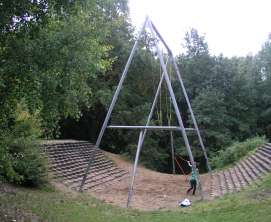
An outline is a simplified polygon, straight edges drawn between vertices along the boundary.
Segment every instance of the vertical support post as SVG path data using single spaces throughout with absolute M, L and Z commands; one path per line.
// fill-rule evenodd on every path
M 197 134 L 200 144 L 202 150 L 205 158 L 208 170 L 209 173 L 213 172 L 212 171 L 211 167 L 209 163 L 205 147 L 199 130 L 197 122 L 192 109 L 191 104 L 189 99 L 185 88 L 184 85 L 183 81 L 180 74 L 179 69 L 175 60 L 172 54 L 170 54 L 171 59 L 175 70 L 179 81 L 181 85 L 182 90 L 187 104 L 188 106 L 189 111 L 191 115 L 192 120 L 197 133 Z
M 137 147 L 136 155 L 134 164 L 132 173 L 131 180 L 129 188 L 127 204 L 127 207 L 129 207 L 132 199 L 133 193 L 133 187 L 135 179 L 137 169 L 140 153 L 142 146 L 144 138 L 143 137 L 143 131 L 140 131 Z
M 174 132 L 170 131 L 170 139 L 171 149 L 172 163 L 172 173 L 175 174 L 176 174 L 175 163 L 175 153 L 174 146 L 173 133 Z
M 193 170 L 197 171 L 196 170 L 196 167 L 191 149 L 186 132 L 185 131 L 184 126 L 180 113 L 178 106 L 173 90 L 169 77 L 168 73 L 167 72 L 166 67 L 164 63 L 162 55 L 157 42 L 155 44 L 156 49 L 163 71 L 165 74 L 165 78 L 168 88 L 173 104 L 177 118 L 179 124 L 181 128 L 182 135 L 184 139 L 185 144 Z M 151 31 L 153 38 L 155 38 L 155 35 L 154 30 L 152 26 L 152 24 L 148 19 L 148 24 L 147 24 Z M 198 179 L 199 185 L 202 198 L 203 198 L 202 193 L 202 191 L 199 178 Z
M 141 29 L 138 37 L 136 41 L 135 42 L 127 62 L 122 74 L 121 78 L 118 85 L 114 95 L 108 111 L 102 127 L 97 140 L 96 143 L 96 147 L 99 147 L 106 128 L 112 112 L 118 97 L 124 81 L 126 76 L 132 60 L 138 45 L 140 39 L 142 34 L 145 29 L 147 22 L 149 19 L 147 16 L 146 18 L 143 25 Z M 94 150 L 94 152 L 90 159 L 84 175 L 80 186 L 79 191 L 83 191 L 82 190 L 83 187 L 91 166 L 94 158 L 96 154 L 96 150 Z

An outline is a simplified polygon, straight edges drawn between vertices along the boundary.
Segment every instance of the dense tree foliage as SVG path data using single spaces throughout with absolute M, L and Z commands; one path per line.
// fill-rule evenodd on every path
M 78 4 L 72 4 L 68 10 L 63 7 L 60 13 L 52 2 L 46 2 L 47 8 L 45 18 L 41 28 L 35 29 L 30 26 L 31 20 L 26 24 L 28 28 L 22 29 L 11 30 L 5 35 L 5 39 L 1 42 L 1 91 L 3 107 L 10 110 L 3 110 L 4 115 L 12 112 L 12 107 L 23 98 L 32 111 L 39 110 L 43 124 L 45 136 L 56 136 L 58 131 L 58 121 L 62 118 L 70 117 L 79 118 L 83 106 L 89 107 L 94 97 L 94 92 L 95 80 L 98 75 L 103 75 L 104 71 L 109 68 L 112 60 L 107 54 L 111 47 L 106 41 L 108 25 L 106 25 L 103 10 L 90 1 L 82 5 Z M 25 26 L 25 20 L 17 20 L 15 26 Z M 33 1 L 25 1 L 30 5 Z M 25 16 L 31 17 L 27 11 Z M 104 30 L 100 30 L 102 26 Z
M 0 135 L 16 130 L 16 106 L 23 103 L 30 115 L 38 115 L 43 138 L 71 138 L 88 140 L 95 142 L 113 94 L 135 39 L 134 30 L 130 22 L 127 0 L 101 0 L 97 1 L 85 0 L 76 1 L 64 0 L 21 1 L 9 0 L 1 0 L 0 8 Z M 190 99 L 209 154 L 213 155 L 235 141 L 242 141 L 257 134 L 271 137 L 271 37 L 267 39 L 259 53 L 253 56 L 227 58 L 222 55 L 214 56 L 210 54 L 206 40 L 194 28 L 185 34 L 185 53 L 176 57 Z M 111 124 L 136 125 L 145 124 L 155 91 L 162 72 L 152 46 L 154 40 L 149 37 L 148 33 L 144 33 L 144 37 L 133 61 L 119 99 L 112 115 Z M 170 171 L 170 138 L 168 133 L 160 132 L 151 132 L 147 135 L 142 154 L 142 162 L 149 167 L 163 171 Z M 104 137 L 102 147 L 108 150 L 125 154 L 129 157 L 134 157 L 138 132 L 134 131 L 108 130 Z M 166 87 L 163 85 L 152 124 L 177 124 Z M 178 83 L 169 68 L 172 82 L 186 127 L 192 126 L 190 115 Z M 176 151 L 186 157 L 186 154 L 181 136 L 174 132 Z M 194 153 L 199 159 L 202 154 L 199 150 L 197 138 L 189 134 Z
M 264 86 L 270 85 L 267 80 L 267 75 L 265 59 L 270 61 L 270 55 L 263 54 L 269 46 L 267 42 L 261 51 L 258 55 L 239 58 L 226 58 L 222 56 L 212 56 L 209 54 L 207 44 L 202 36 L 201 38 L 193 29 L 186 36 L 186 44 L 187 52 L 178 58 L 179 63 L 197 119 L 200 127 L 204 135 L 205 141 L 210 152 L 215 152 L 230 144 L 236 140 L 243 140 L 257 134 L 261 134 L 268 133 L 268 126 L 270 122 L 270 117 L 262 120 L 262 116 L 268 109 L 264 106 L 267 104 L 262 101 L 269 92 Z
M 38 113 L 34 113 L 30 114 L 23 101 L 19 103 L 15 109 L 14 120 L 14 124 L 12 129 L 7 130 L 0 135 L 0 180 L 5 180 L 10 182 L 32 186 L 36 186 L 40 185 L 47 180 L 47 161 L 44 155 L 41 155 L 40 145 L 38 140 L 41 135 L 41 131 L 40 124 L 38 117 Z

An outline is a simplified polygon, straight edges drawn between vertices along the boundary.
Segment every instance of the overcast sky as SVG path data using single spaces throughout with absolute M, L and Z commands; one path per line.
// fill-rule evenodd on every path
M 145 15 L 149 15 L 152 20 L 168 43 L 176 55 L 183 50 L 181 46 L 184 37 L 184 33 L 193 27 L 197 29 L 201 34 L 205 34 L 209 47 L 211 53 L 217 55 L 221 53 L 226 56 L 244 56 L 250 53 L 254 54 L 261 49 L 261 46 L 267 38 L 269 33 L 271 33 L 271 0 L 129 0 L 130 13 L 133 24 L 139 29 L 144 21 Z

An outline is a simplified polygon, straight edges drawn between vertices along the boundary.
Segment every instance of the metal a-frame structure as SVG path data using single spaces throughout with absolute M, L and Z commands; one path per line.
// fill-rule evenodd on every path
M 172 52 L 166 43 L 149 17 L 146 17 L 144 24 L 140 31 L 137 39 L 134 44 L 118 85 L 114 95 L 105 119 L 97 140 L 96 143 L 96 147 L 99 147 L 106 128 L 129 129 L 138 129 L 140 130 L 137 147 L 136 155 L 134 164 L 133 169 L 131 173 L 131 178 L 128 195 L 127 207 L 129 207 L 132 199 L 133 193 L 133 188 L 140 154 L 143 144 L 145 136 L 148 130 L 162 130 L 177 131 L 181 132 L 190 161 L 194 170 L 196 170 L 196 166 L 187 135 L 187 131 L 195 131 L 198 137 L 199 142 L 204 155 L 209 172 L 211 172 L 211 168 L 208 159 L 205 147 L 203 143 L 202 139 L 190 102 L 180 74 L 180 72 Z M 139 42 L 141 38 L 143 33 L 147 28 L 150 32 L 152 38 L 159 40 L 155 42 L 155 49 L 160 62 L 161 67 L 163 72 L 159 83 L 157 89 L 146 124 L 145 126 L 116 126 L 108 125 L 108 123 L 122 87 Z M 178 126 L 149 126 L 158 98 L 161 89 L 162 83 L 165 80 L 177 118 Z M 166 48 L 169 62 L 171 62 L 174 68 L 175 73 L 180 84 L 182 92 L 184 96 L 193 122 L 194 128 L 185 128 L 183 122 L 173 89 L 171 83 L 167 69 L 167 65 L 164 61 L 162 53 L 159 44 L 161 44 Z M 83 187 L 91 166 L 95 157 L 96 153 L 94 153 L 90 159 L 84 175 L 81 182 L 80 191 L 82 191 Z

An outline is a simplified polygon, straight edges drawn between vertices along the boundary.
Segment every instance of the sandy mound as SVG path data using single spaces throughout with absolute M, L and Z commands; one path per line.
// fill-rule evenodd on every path
M 201 196 L 198 190 L 195 196 L 185 194 L 189 186 L 186 176 L 160 173 L 146 169 L 140 166 L 135 180 L 134 193 L 131 207 L 146 210 L 176 208 L 178 201 L 187 197 L 194 202 L 201 199 Z M 89 193 L 97 198 L 109 203 L 123 207 L 126 207 L 129 183 L 129 177 L 125 178 L 125 179 L 101 186 L 93 190 L 87 191 Z M 131 172 L 132 164 L 122 159 L 117 155 L 111 153 L 105 152 L 106 155 L 115 162 L 118 167 L 125 169 Z M 203 190 L 204 199 L 209 198 L 210 188 L 210 176 L 205 174 L 200 177 Z

